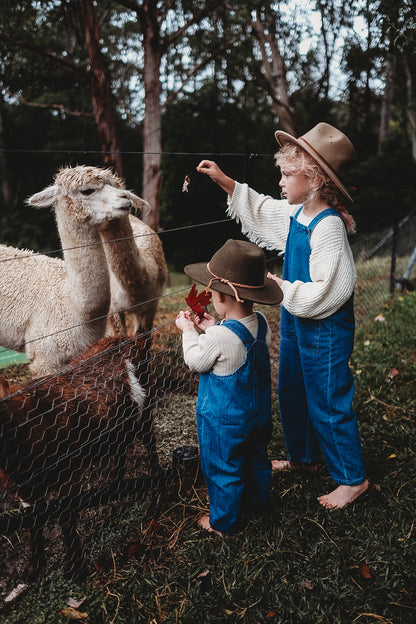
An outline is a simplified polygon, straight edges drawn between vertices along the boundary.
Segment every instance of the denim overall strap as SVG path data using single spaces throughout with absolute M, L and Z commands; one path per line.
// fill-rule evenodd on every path
M 267 330 L 267 324 L 264 317 L 260 314 L 256 312 L 257 319 L 258 323 L 257 335 L 256 339 L 247 328 L 243 324 L 236 320 L 232 319 L 224 322 L 223 325 L 232 330 L 241 340 L 246 348 L 247 349 L 253 344 L 254 340 L 260 340 L 264 341 L 266 336 Z
M 355 414 L 352 408 L 354 382 L 349 365 L 349 358 L 353 347 L 354 329 L 353 295 L 336 313 L 324 319 L 301 318 L 291 314 L 282 306 L 281 315 L 281 337 L 278 386 L 281 417 L 289 459 L 294 462 L 318 462 L 320 448 L 333 479 L 337 484 L 354 485 L 362 482 L 365 477 L 359 432 Z M 310 243 L 311 234 L 318 223 L 328 216 L 335 215 L 342 218 L 338 212 L 331 208 L 319 213 L 307 227 L 292 217 L 286 248 L 283 275 L 291 282 L 297 281 L 311 282 L 309 266 L 311 250 Z
M 197 405 L 197 424 L 202 468 L 208 488 L 210 507 L 210 525 L 225 534 L 235 530 L 242 506 L 245 501 L 255 508 L 265 504 L 269 495 L 271 472 L 271 464 L 266 450 L 272 434 L 270 360 L 265 338 L 267 324 L 263 316 L 257 313 L 258 329 L 256 338 L 242 323 L 236 320 L 226 321 L 222 324 L 239 337 L 246 349 L 246 357 L 240 367 L 232 374 L 221 376 L 210 371 L 200 375 Z

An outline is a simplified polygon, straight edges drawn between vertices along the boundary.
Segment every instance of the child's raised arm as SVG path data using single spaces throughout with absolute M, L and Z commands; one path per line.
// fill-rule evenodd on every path
M 235 186 L 235 181 L 224 173 L 218 166 L 214 161 L 206 160 L 202 160 L 196 168 L 197 172 L 207 175 L 223 189 L 228 195 L 232 196 Z

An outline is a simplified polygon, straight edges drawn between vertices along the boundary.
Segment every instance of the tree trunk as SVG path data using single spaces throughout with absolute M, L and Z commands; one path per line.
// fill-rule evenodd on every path
M 378 148 L 378 154 L 382 153 L 384 144 L 389 135 L 391 116 L 391 108 L 395 77 L 395 70 L 396 58 L 393 54 L 389 54 L 387 59 L 386 76 L 385 89 L 383 95 L 381 106 L 381 111 Z
M 408 58 L 405 52 L 403 55 L 403 61 L 406 77 L 407 98 L 406 107 L 406 111 L 410 128 L 410 134 L 412 149 L 412 157 L 416 162 L 416 113 L 414 93 L 413 77 Z
M 3 196 L 4 204 L 9 207 L 14 206 L 16 202 L 9 180 L 6 154 L 8 153 L 2 150 L 0 153 L 0 173 L 1 183 L 0 187 L 2 196 Z M 4 148 L 3 141 L 3 117 L 2 113 L 3 99 L 0 95 L 0 146 Z
M 163 50 L 159 37 L 159 30 L 157 20 L 155 3 L 151 0 L 145 0 L 143 4 L 143 34 L 144 56 L 144 106 L 145 112 L 143 126 L 143 197 L 150 205 L 150 211 L 143 215 L 143 220 L 157 232 L 159 227 L 159 201 L 162 177 L 161 168 L 162 137 L 161 132 L 161 100 L 160 67 Z
M 90 80 L 94 113 L 105 165 L 114 169 L 122 177 L 122 170 L 121 151 L 118 136 L 115 99 L 112 93 L 109 73 L 104 56 L 101 51 L 97 18 L 93 0 L 78 0 L 80 5 L 90 64 Z
M 254 34 L 259 44 L 262 58 L 262 64 L 268 88 L 272 101 L 272 105 L 276 115 L 280 128 L 284 131 L 296 136 L 296 130 L 293 116 L 294 110 L 290 104 L 285 64 L 279 50 L 278 43 L 268 23 L 264 24 L 257 12 L 257 18 L 252 24 Z M 270 59 L 267 51 L 267 45 L 270 52 Z

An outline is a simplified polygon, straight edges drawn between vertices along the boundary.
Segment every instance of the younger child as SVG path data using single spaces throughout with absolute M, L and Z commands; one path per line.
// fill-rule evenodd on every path
M 337 487 L 331 492 L 318 498 L 321 505 L 329 509 L 345 507 L 367 491 L 369 485 L 365 475 L 358 425 L 353 406 L 354 382 L 349 363 L 354 337 L 353 291 L 356 279 L 355 266 L 346 231 L 354 231 L 354 222 L 346 207 L 351 198 L 345 186 L 345 175 L 355 159 L 355 151 L 349 139 L 341 132 L 327 123 L 320 123 L 298 139 L 282 131 L 277 131 L 275 135 L 281 149 L 276 155 L 276 163 L 281 169 L 282 200 L 278 200 L 258 193 L 244 184 L 237 183 L 224 173 L 213 161 L 203 160 L 196 168 L 221 186 L 229 197 L 228 214 L 241 222 L 243 231 L 252 240 L 263 247 L 285 251 L 282 277 L 272 276 L 281 287 L 284 294 L 281 316 L 281 333 L 278 388 L 281 417 L 289 459 L 273 461 L 273 469 L 292 470 L 302 465 L 315 473 L 321 448 L 329 471 Z
M 270 364 L 268 346 L 270 342 L 270 330 L 263 314 L 253 311 L 253 302 L 264 304 L 277 304 L 283 299 L 282 291 L 275 281 L 265 276 L 265 253 L 253 243 L 237 240 L 228 240 L 213 256 L 210 261 L 186 266 L 184 270 L 194 280 L 212 289 L 214 309 L 223 320 L 217 324 L 215 318 L 207 313 L 201 318 L 195 314 L 193 322 L 189 311 L 179 313 L 175 324 L 183 334 L 184 359 L 189 368 L 200 373 L 200 378 L 196 411 L 197 425 L 202 470 L 207 484 L 210 505 L 208 514 L 198 521 L 203 528 L 221 534 L 231 534 L 236 530 L 243 503 L 249 505 L 251 510 L 259 510 L 268 501 L 272 466 L 266 450 L 272 433 Z

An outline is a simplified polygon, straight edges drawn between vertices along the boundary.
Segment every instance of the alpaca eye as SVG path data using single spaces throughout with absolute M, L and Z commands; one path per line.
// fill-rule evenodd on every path
M 85 196 L 89 196 L 93 194 L 94 193 L 96 189 L 92 188 L 86 188 L 84 189 L 80 189 L 80 193 Z

